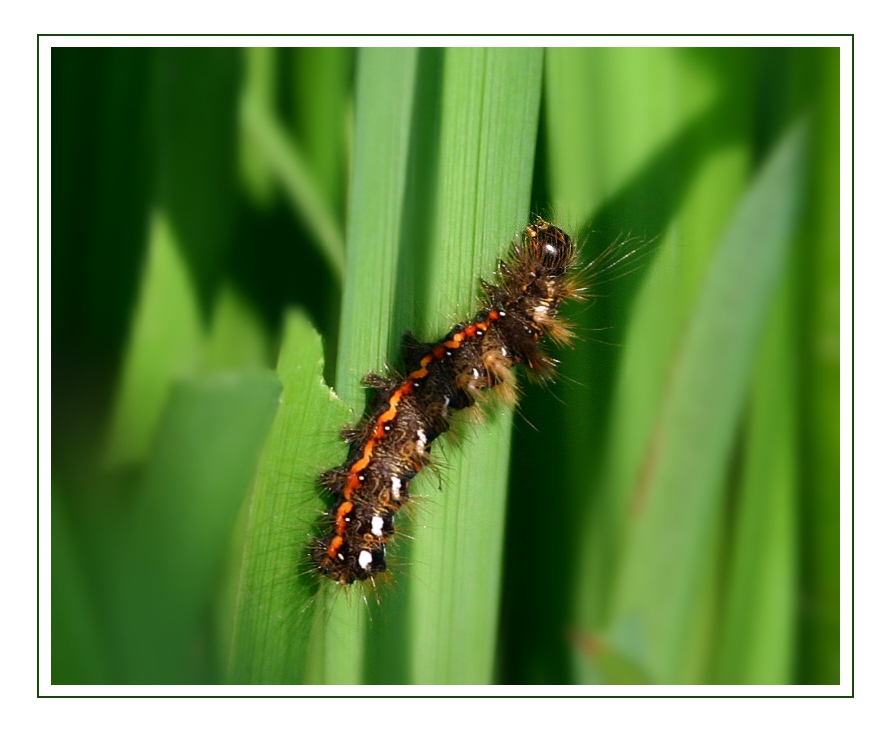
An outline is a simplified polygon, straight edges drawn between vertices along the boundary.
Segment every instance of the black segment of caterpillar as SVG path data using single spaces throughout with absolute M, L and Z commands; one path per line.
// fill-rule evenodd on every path
M 342 433 L 350 445 L 346 463 L 323 474 L 319 482 L 338 497 L 324 519 L 325 534 L 311 544 L 311 557 L 320 573 L 343 585 L 372 578 L 386 570 L 386 547 L 394 532 L 394 515 L 409 499 L 409 483 L 428 462 L 431 443 L 449 428 L 451 413 L 472 406 L 483 391 L 501 385 L 504 397 L 512 402 L 515 396 L 512 367 L 524 362 L 534 373 L 547 378 L 556 363 L 541 350 L 540 340 L 546 336 L 559 343 L 567 342 L 571 334 L 557 312 L 564 298 L 581 299 L 584 291 L 572 274 L 577 260 L 577 247 L 565 232 L 540 218 L 524 229 L 522 241 L 514 245 L 507 259 L 499 262 L 496 282 L 483 284 L 483 306 L 471 321 L 454 326 L 439 342 L 422 344 L 406 333 L 402 355 L 408 375 L 403 378 L 389 378 L 369 373 L 364 382 L 377 391 L 370 412 L 356 427 Z

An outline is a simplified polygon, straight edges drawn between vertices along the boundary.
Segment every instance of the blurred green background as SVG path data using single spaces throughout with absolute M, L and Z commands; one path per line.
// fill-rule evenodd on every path
M 54 48 L 52 60 L 52 683 L 502 683 L 839 684 L 839 50 L 830 48 L 402 49 Z M 360 375 L 398 361 L 399 335 L 408 328 L 431 340 L 474 311 L 476 284 L 532 214 L 541 213 L 579 238 L 587 261 L 617 241 L 613 268 L 592 273 L 595 298 L 567 309 L 579 336 L 548 389 L 528 384 L 516 414 L 501 410 L 458 443 L 434 448 L 442 467 L 418 482 L 419 505 L 392 551 L 395 581 L 389 588 L 336 594 L 305 572 L 305 546 L 323 502 L 312 476 L 344 459 L 336 431 L 363 410 Z

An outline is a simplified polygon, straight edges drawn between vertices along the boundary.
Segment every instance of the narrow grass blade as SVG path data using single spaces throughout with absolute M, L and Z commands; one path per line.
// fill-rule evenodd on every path
M 714 530 L 721 494 L 719 487 L 728 459 L 763 321 L 782 267 L 798 209 L 806 137 L 803 123 L 786 135 L 751 186 L 717 250 L 666 387 L 662 409 L 651 436 L 644 470 L 637 487 L 632 525 L 618 579 L 609 637 L 629 656 L 649 672 L 658 683 L 681 679 L 695 630 L 694 601 L 706 577 L 708 538 Z
M 414 49 L 362 49 L 359 54 L 356 99 L 356 140 L 348 218 L 347 245 L 348 267 L 345 285 L 338 353 L 336 388 L 341 398 L 361 413 L 365 395 L 359 380 L 369 370 L 378 369 L 392 356 L 393 336 L 390 325 L 397 298 L 397 276 L 407 180 L 408 161 L 418 51 Z
M 542 70 L 541 49 L 447 49 L 444 57 L 441 131 L 437 190 L 439 194 L 430 270 L 432 289 L 423 335 L 428 338 L 438 337 L 453 323 L 446 317 L 457 312 L 459 319 L 471 313 L 478 296 L 477 276 L 491 272 L 508 239 L 528 218 Z M 480 428 L 468 429 L 461 446 L 447 445 L 441 451 L 444 491 L 433 495 L 434 477 L 422 478 L 420 490 L 430 495 L 416 523 L 411 572 L 410 619 L 412 637 L 411 680 L 416 683 L 490 683 L 493 679 L 499 604 L 511 421 L 511 411 L 501 408 Z
M 327 465 L 334 464 L 342 450 L 336 439 L 337 429 L 349 420 L 349 411 L 333 394 L 322 378 L 322 348 L 319 336 L 301 313 L 289 313 L 278 368 L 283 389 L 278 410 L 263 451 L 254 485 L 244 512 L 235 546 L 240 547 L 240 553 L 232 558 L 236 565 L 230 569 L 229 607 L 234 616 L 224 624 L 225 679 L 230 683 L 302 683 L 305 678 L 312 634 L 313 601 L 317 587 L 307 556 L 307 547 L 323 505 L 316 482 L 317 473 Z

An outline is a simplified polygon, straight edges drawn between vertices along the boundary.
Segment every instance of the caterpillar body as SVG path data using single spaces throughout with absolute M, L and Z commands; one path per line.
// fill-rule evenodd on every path
M 407 333 L 403 340 L 404 377 L 394 378 L 370 374 L 363 381 L 376 392 L 369 413 L 357 426 L 342 433 L 350 448 L 345 463 L 320 475 L 320 484 L 337 497 L 323 520 L 323 533 L 309 549 L 318 572 L 342 585 L 373 579 L 386 569 L 386 547 L 394 533 L 394 516 L 410 499 L 410 482 L 429 463 L 431 443 L 449 429 L 452 413 L 472 406 L 484 391 L 495 388 L 509 403 L 517 399 L 513 366 L 524 364 L 541 379 L 552 375 L 556 362 L 542 351 L 541 340 L 546 337 L 557 343 L 566 343 L 572 334 L 557 314 L 564 299 L 582 299 L 585 293 L 576 275 L 577 248 L 569 234 L 540 218 L 525 228 L 522 240 L 514 244 L 505 261 L 499 261 L 495 282 L 482 282 L 482 307 L 472 319 L 454 326 L 441 340 L 423 344 Z

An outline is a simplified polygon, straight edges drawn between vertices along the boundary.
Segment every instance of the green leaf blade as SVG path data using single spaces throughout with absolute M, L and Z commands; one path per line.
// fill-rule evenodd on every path
M 449 274 L 432 277 L 431 301 L 423 336 L 438 337 L 450 324 L 441 317 L 460 306 L 462 312 L 478 298 L 477 274 L 491 272 L 498 256 L 504 253 L 508 234 L 517 232 L 528 216 L 542 68 L 541 49 L 447 49 L 444 61 L 439 196 L 430 272 Z M 413 547 L 410 604 L 412 639 L 411 678 L 414 683 L 489 683 L 493 680 L 498 618 L 512 412 L 502 407 L 477 429 L 468 430 L 460 446 L 446 445 L 440 454 L 447 471 L 444 492 L 429 498 L 418 533 L 425 532 Z M 420 485 L 431 486 L 429 476 Z
M 230 683 L 304 683 L 312 649 L 314 601 L 318 587 L 306 552 L 323 504 L 316 482 L 317 471 L 335 462 L 341 449 L 334 437 L 339 427 L 349 420 L 349 410 L 337 400 L 322 378 L 322 350 L 320 338 L 302 314 L 292 313 L 288 316 L 278 370 L 283 388 L 278 411 L 262 453 L 257 474 L 243 517 L 230 577 L 228 606 L 233 615 L 224 626 L 226 680 Z

